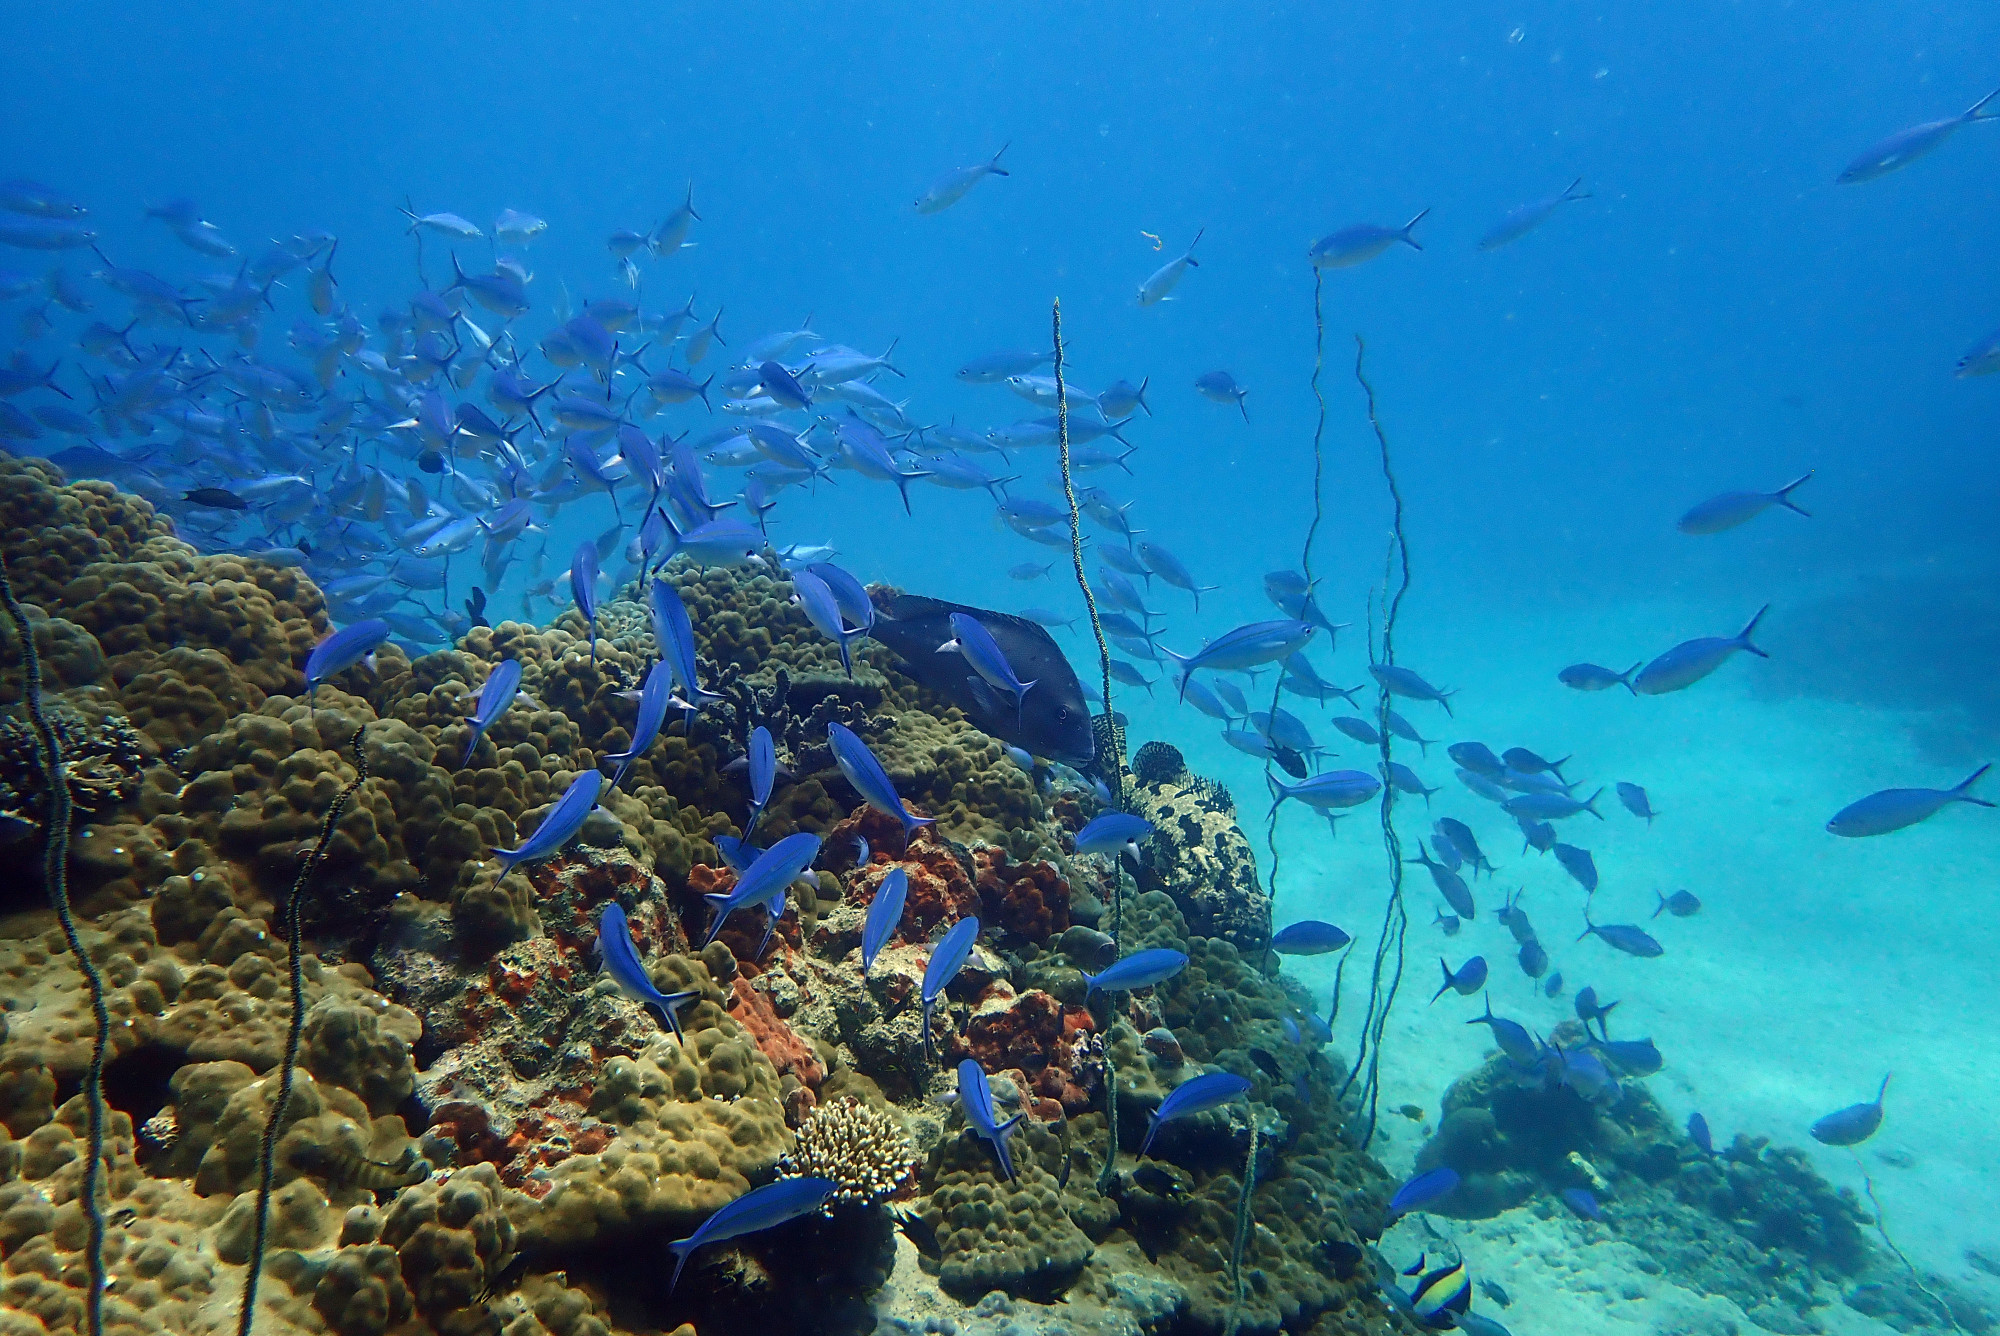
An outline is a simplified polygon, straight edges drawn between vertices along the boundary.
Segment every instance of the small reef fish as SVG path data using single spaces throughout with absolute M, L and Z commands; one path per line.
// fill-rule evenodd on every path
M 1844 808 L 1827 823 L 1828 832 L 1838 836 L 1856 838 L 1886 834 L 1922 822 L 1951 804 L 1962 803 L 1991 808 L 1995 804 L 1971 794 L 1970 787 L 1991 769 L 1990 764 L 1983 764 L 1958 785 L 1948 789 L 1887 789 L 1870 795 Z
M 1455 872 L 1431 857 L 1423 842 L 1419 840 L 1419 858 L 1406 860 L 1425 866 L 1433 881 L 1434 886 L 1459 917 L 1468 920 L 1476 920 L 1476 902 L 1464 880 Z
M 934 824 L 934 819 L 915 816 L 903 804 L 889 775 L 862 739 L 846 726 L 836 722 L 828 722 L 829 745 L 837 765 L 849 783 L 869 805 L 897 819 L 903 827 L 905 846 L 918 829 Z
M 1643 786 L 1619 780 L 1615 785 L 1615 791 L 1621 803 L 1632 815 L 1646 820 L 1649 826 L 1658 814 L 1651 806 L 1649 796 Z
M 670 1278 L 669 1293 L 673 1290 L 690 1255 L 704 1245 L 755 1234 L 820 1210 L 839 1187 L 833 1180 L 820 1177 L 783 1178 L 748 1191 L 713 1214 L 690 1237 L 667 1244 L 678 1260 Z
M 1333 924 L 1318 920 L 1302 920 L 1288 925 L 1274 933 L 1270 940 L 1270 948 L 1280 954 L 1301 955 L 1319 955 L 1339 950 L 1352 942 L 1351 936 Z
M 1792 501 L 1789 495 L 1813 477 L 1813 471 L 1808 472 L 1773 492 L 1740 491 L 1723 493 L 1695 505 L 1680 517 L 1676 526 L 1683 534 L 1706 535 L 1720 533 L 1739 526 L 1755 518 L 1774 504 L 1809 518 L 1810 514 Z
M 971 1130 L 992 1145 L 1004 1177 L 1010 1180 L 1015 1176 L 1008 1139 L 1025 1117 L 1025 1112 L 1003 1122 L 998 1121 L 997 1109 L 987 1076 L 977 1060 L 967 1057 L 957 1067 L 957 1090 L 942 1097 L 945 1102 L 956 1102 L 964 1113 Z
M 1127 851 L 1137 860 L 1140 856 L 1139 843 L 1152 835 L 1154 829 L 1151 823 L 1142 818 L 1122 812 L 1111 812 L 1100 815 L 1084 826 L 1075 836 L 1075 853 L 1116 856 Z
M 1563 976 L 1559 970 L 1548 976 L 1543 985 L 1543 992 L 1546 997 L 1553 998 L 1559 996 L 1563 990 Z
M 1505 214 L 1478 242 L 1478 249 L 1489 251 L 1498 249 L 1520 239 L 1546 222 L 1562 204 L 1592 198 L 1589 193 L 1580 190 L 1583 178 L 1578 177 L 1559 194 L 1519 206 Z
M 1526 1028 L 1517 1022 L 1492 1013 L 1489 995 L 1484 998 L 1484 1015 L 1466 1021 L 1467 1025 L 1486 1024 L 1497 1047 L 1515 1064 L 1523 1068 L 1531 1068 L 1540 1057 L 1542 1046 Z
M 927 964 L 921 986 L 923 1046 L 927 1056 L 931 1048 L 931 1021 L 936 1001 L 964 967 L 982 926 L 976 917 L 966 917 L 958 921 L 936 945 Z
M 1439 959 L 1444 980 L 1432 999 L 1432 1004 L 1447 991 L 1454 991 L 1465 997 L 1481 990 L 1486 981 L 1488 973 L 1487 963 L 1483 957 L 1474 955 L 1455 972 L 1443 958 Z
M 618 787 L 634 760 L 646 754 L 657 739 L 668 709 L 674 700 L 672 671 L 665 660 L 655 662 L 645 678 L 640 694 L 638 713 L 632 730 L 630 744 L 624 752 L 606 754 L 599 760 L 617 762 L 617 768 L 610 782 L 613 789 Z
M 699 991 L 681 991 L 670 995 L 662 993 L 652 981 L 639 958 L 624 910 L 615 900 L 606 903 L 600 915 L 597 949 L 605 971 L 622 994 L 641 1004 L 657 1010 L 679 1043 L 685 1046 L 686 1041 L 678 1017 L 679 1008 L 701 999 Z
M 1147 1134 L 1138 1152 L 1139 1157 L 1146 1155 L 1159 1131 L 1167 1122 L 1212 1110 L 1246 1095 L 1253 1086 L 1250 1080 L 1230 1072 L 1212 1072 L 1196 1076 L 1182 1083 L 1166 1096 L 1151 1116 Z
M 1600 691 L 1613 686 L 1622 685 L 1637 694 L 1632 682 L 1633 675 L 1644 665 L 1638 662 L 1621 674 L 1592 663 L 1578 663 L 1562 669 L 1558 674 L 1559 681 L 1564 685 L 1577 690 L 1591 692 Z
M 1420 252 L 1424 249 L 1414 236 L 1414 228 L 1431 210 L 1425 208 L 1400 227 L 1363 223 L 1342 228 L 1319 239 L 1309 249 L 1309 259 L 1314 268 L 1323 269 L 1355 266 L 1379 255 L 1398 241 Z
M 1663 653 L 1640 669 L 1630 684 L 1635 694 L 1657 695 L 1685 689 L 1706 678 L 1740 650 L 1765 659 L 1769 655 L 1750 640 L 1767 609 L 1768 603 L 1756 613 L 1735 637 L 1708 637 L 1684 642 Z
M 936 180 L 914 203 L 915 212 L 925 215 L 940 213 L 963 198 L 979 181 L 989 175 L 1005 177 L 1011 174 L 999 166 L 1000 159 L 1009 145 L 1005 144 L 986 162 L 951 171 Z
M 881 879 L 866 915 L 861 946 L 864 975 L 871 968 L 874 960 L 900 924 L 908 894 L 908 880 L 906 870 L 895 866 Z
M 1855 184 L 1877 179 L 1903 167 L 1937 148 L 1962 126 L 1975 122 L 1996 119 L 1996 114 L 1985 109 L 2000 93 L 1997 88 L 1957 116 L 1918 124 L 1892 134 L 1854 158 L 1835 179 L 1837 184 Z
M 1663 954 L 1663 949 L 1658 941 L 1635 925 L 1598 925 L 1590 920 L 1586 911 L 1586 929 L 1576 940 L 1580 942 L 1591 936 L 1596 936 L 1620 952 L 1642 958 L 1657 958 Z
M 1578 800 L 1563 793 L 1531 791 L 1507 798 L 1502 803 L 1503 809 L 1516 818 L 1534 821 L 1550 821 L 1564 819 L 1586 812 L 1602 820 L 1602 814 L 1596 810 L 1595 803 L 1602 792 L 1601 788 L 1586 800 Z
M 483 683 L 476 698 L 474 713 L 466 721 L 472 729 L 461 762 L 461 768 L 469 765 L 475 749 L 489 727 L 510 708 L 518 693 L 523 668 L 518 660 L 506 659 L 494 667 Z
M 837 599 L 828 584 L 808 568 L 791 572 L 794 591 L 794 599 L 815 629 L 836 643 L 843 670 L 850 682 L 853 678 L 851 647 L 853 641 L 866 635 L 864 631 L 848 629 L 844 623 Z
M 1451 743 L 1447 748 L 1447 754 L 1456 765 L 1474 773 L 1496 778 L 1506 772 L 1508 766 L 1486 743 L 1474 741 Z
M 1411 1309 L 1420 1322 L 1431 1328 L 1448 1329 L 1458 1325 L 1458 1317 L 1469 1310 L 1472 1288 L 1471 1277 L 1463 1259 L 1451 1265 L 1428 1272 L 1418 1279 L 1410 1295 Z
M 1290 784 L 1273 776 L 1269 778 L 1274 808 L 1287 799 L 1295 799 L 1319 810 L 1350 808 L 1367 802 L 1380 792 L 1381 782 L 1374 775 L 1358 771 L 1331 771 Z
M 214 487 L 204 487 L 187 491 L 183 498 L 188 504 L 206 508 L 242 511 L 249 509 L 249 503 L 242 497 L 226 489 Z
M 750 781 L 751 801 L 743 839 L 753 838 L 755 828 L 772 796 L 778 771 L 774 739 L 766 726 L 759 725 L 751 734 L 746 755 L 746 767 Z M 865 856 L 857 862 L 866 863 Z
M 1599 883 L 1599 875 L 1593 858 L 1589 851 L 1580 847 L 1558 842 L 1552 851 L 1558 863 L 1589 893 L 1594 893 Z
M 1371 664 L 1369 671 L 1389 694 L 1415 700 L 1438 703 L 1445 708 L 1448 716 L 1452 715 L 1449 699 L 1456 691 L 1440 691 L 1414 671 L 1398 665 Z
M 1391 1198 L 1388 1208 L 1390 1216 L 1398 1216 L 1420 1209 L 1450 1194 L 1459 1186 L 1460 1176 L 1451 1167 L 1439 1166 L 1417 1175 L 1402 1184 Z
M 596 586 L 599 578 L 598 557 L 594 541 L 586 540 L 575 549 L 570 568 L 570 582 L 573 599 L 578 610 L 585 618 L 589 637 L 591 662 L 596 662 L 596 617 L 597 599 Z
M 1600 1207 L 1593 1193 L 1587 1189 L 1579 1187 L 1570 1187 L 1562 1190 L 1560 1197 L 1568 1208 L 1580 1218 L 1598 1222 L 1602 1222 L 1604 1218 Z
M 702 946 L 714 941 L 730 914 L 741 908 L 763 905 L 769 919 L 775 921 L 783 912 L 784 895 L 792 882 L 800 878 L 818 856 L 822 838 L 808 832 L 797 832 L 780 840 L 762 853 L 739 875 L 736 883 L 728 892 L 707 893 L 704 897 L 715 910 L 715 917 Z
M 652 628 L 662 656 L 670 667 L 675 682 L 692 708 L 698 709 L 719 701 L 723 698 L 701 688 L 698 677 L 697 644 L 685 604 L 674 584 L 663 576 L 653 579 L 649 593 Z
M 1601 1036 L 1608 1040 L 1608 1029 L 1605 1023 L 1611 1011 L 1620 1004 L 1616 1001 L 1599 1005 L 1594 987 L 1586 986 L 1574 996 L 1573 1005 L 1577 1017 L 1583 1024 L 1587 1033 L 1589 1027 L 1593 1022 L 1598 1025 Z
M 1183 952 L 1165 948 L 1157 948 L 1137 952 L 1118 961 L 1096 975 L 1084 973 L 1088 994 L 1100 991 L 1131 991 L 1154 986 L 1179 974 L 1188 964 L 1189 957 Z
M 1656 892 L 1659 903 L 1653 916 L 1656 920 L 1662 912 L 1669 913 L 1675 917 L 1690 917 L 1698 913 L 1701 907 L 1701 901 L 1692 893 L 1684 889 L 1675 891 L 1671 896 Z
M 578 774 L 527 840 L 514 850 L 492 849 L 503 865 L 503 871 L 510 872 L 521 863 L 534 861 L 553 855 L 577 833 L 597 803 L 604 784 L 603 774 L 594 768 Z
M 1706 1155 L 1714 1155 L 1713 1140 L 1708 1122 L 1698 1110 L 1690 1113 L 1687 1123 L 1687 1132 L 1690 1140 Z
M 332 633 L 317 644 L 308 656 L 304 670 L 307 691 L 315 694 L 318 685 L 357 663 L 366 661 L 372 672 L 374 653 L 390 639 L 391 629 L 386 620 L 369 617 Z
M 1884 1118 L 1883 1101 L 1891 1076 L 1885 1074 L 1874 1100 L 1846 1107 L 1820 1119 L 1811 1126 L 1810 1132 L 1814 1139 L 1824 1144 L 1845 1147 L 1856 1145 L 1872 1137 L 1879 1128 Z
M 1652 1075 L 1664 1067 L 1664 1056 L 1649 1037 L 1637 1040 L 1603 1041 L 1598 1047 L 1603 1056 L 1626 1073 L 1636 1076 Z
M 1238 407 L 1245 422 L 1249 421 L 1245 402 L 1248 393 L 1247 389 L 1238 384 L 1231 373 L 1225 370 L 1218 370 L 1199 376 L 1193 386 L 1199 394 L 1213 402 Z
M 1531 936 L 1520 944 L 1517 959 L 1521 969 L 1530 979 L 1539 979 L 1546 973 L 1550 962 L 1547 952 L 1537 938 Z
M 1140 285 L 1137 296 L 1139 306 L 1149 306 L 1167 300 L 1188 269 L 1200 266 L 1194 257 L 1194 251 L 1205 232 L 1205 226 L 1196 236 L 1182 255 L 1157 269 Z
M 937 653 L 958 652 L 986 685 L 1013 698 L 1016 706 L 1016 723 L 1020 723 L 1028 691 L 1037 684 L 1033 681 L 1021 682 L 995 638 L 976 618 L 962 612 L 953 612 L 948 616 L 953 637 L 939 646 Z

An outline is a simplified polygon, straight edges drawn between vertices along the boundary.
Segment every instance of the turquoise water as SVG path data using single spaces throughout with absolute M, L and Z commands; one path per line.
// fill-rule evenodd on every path
M 725 340 L 695 371 L 726 370 L 758 336 L 802 325 L 897 364 L 873 383 L 920 423 L 990 428 L 1042 411 L 952 373 L 977 354 L 1048 345 L 1051 301 L 1061 298 L 1071 378 L 1087 389 L 1150 378 L 1130 469 L 1092 475 L 1215 593 L 1151 589 L 1174 650 L 1270 615 L 1261 575 L 1297 564 L 1314 507 L 1316 347 L 1324 347 L 1323 520 L 1311 559 L 1325 609 L 1352 629 L 1307 653 L 1340 686 L 1364 681 L 1390 517 L 1377 453 L 1350 370 L 1361 333 L 1407 506 L 1411 588 L 1397 628 L 1397 659 L 1456 692 L 1452 709 L 1398 702 L 1426 737 L 1575 756 L 1584 785 L 1642 782 L 1662 814 L 1649 828 L 1612 801 L 1564 829 L 1598 858 L 1598 921 L 1649 922 L 1655 891 L 1695 890 L 1703 913 L 1656 924 L 1666 955 L 1637 961 L 1584 941 L 1580 890 L 1430 756 L 1396 752 L 1443 792 L 1397 807 L 1411 845 L 1438 814 L 1471 820 L 1500 871 L 1476 886 L 1482 916 L 1448 943 L 1429 925 L 1431 893 L 1413 868 L 1407 989 L 1389 1029 L 1383 1100 L 1428 1104 L 1485 1049 L 1458 998 L 1425 1007 L 1439 955 L 1488 954 L 1496 1006 L 1546 1029 L 1570 1008 L 1533 992 L 1489 910 L 1519 885 L 1568 983 L 1622 999 L 1618 1028 L 1658 1039 L 1669 1065 L 1649 1086 L 1673 1114 L 1808 1146 L 1807 1126 L 1896 1073 L 1883 1132 L 1861 1154 L 1815 1147 L 1815 1165 L 1840 1184 L 1871 1172 L 1901 1242 L 1928 1267 L 1991 1294 L 1966 1250 L 2000 1254 L 1990 1215 L 1998 1143 L 1987 981 L 2000 824 L 1971 805 L 1881 839 L 1840 841 L 1822 829 L 1835 810 L 1877 788 L 1954 785 L 1996 749 L 1993 380 L 1953 376 L 1956 361 L 2000 322 L 1991 238 L 1998 129 L 1972 124 L 1902 172 L 1837 186 L 1843 164 L 1897 128 L 1958 113 L 2000 81 L 1991 13 L 1850 3 L 1808 12 L 1707 4 L 1404 12 L 1387 6 L 1121 11 L 664 6 L 626 14 L 529 6 L 353 7 L 337 15 L 215 3 L 140 14 L 90 4 L 11 11 L 5 176 L 29 177 L 83 203 L 103 254 L 201 297 L 238 262 L 184 248 L 144 209 L 184 195 L 247 257 L 310 228 L 337 235 L 338 297 L 375 332 L 375 311 L 450 280 L 447 238 L 425 235 L 422 272 L 398 205 L 490 223 L 509 207 L 548 221 L 521 256 L 533 309 L 513 323 L 536 384 L 552 373 L 530 350 L 562 310 L 602 297 L 719 318 Z M 984 494 L 915 486 L 908 515 L 891 486 L 842 471 L 837 485 L 780 495 L 772 541 L 830 545 L 859 577 L 983 607 L 1082 609 L 1060 554 L 1004 531 Z M 1386 871 L 1372 807 L 1341 827 L 1285 809 L 1277 918 L 1331 917 L 1372 948 Z M 41 287 L 5 302 L 9 340 L 88 408 L 82 327 L 131 318 L 92 254 L 8 248 L 0 266 L 33 281 L 58 264 L 90 295 L 91 311 L 41 310 Z M 1554 675 L 1580 659 L 1622 668 L 1696 636 L 1732 634 L 1766 602 L 1765 660 L 1740 656 L 1682 695 L 1570 692 Z M 1118 693 L 1136 740 L 1166 738 L 1233 791 L 1264 861 L 1264 771 L 1163 685 Z M 525 588 L 552 577 L 562 607 L 568 552 L 614 522 L 601 493 L 570 501 L 488 593 L 493 619 L 521 616 Z M 1316 343 L 1309 244 L 1359 221 L 1398 226 L 1421 209 L 1420 243 L 1322 276 L 1323 342 Z M 1801 516 L 1774 510 L 1725 535 L 1681 535 L 1675 517 L 1718 491 L 1773 488 L 1811 469 Z M 604 238 L 659 225 L 692 186 L 694 246 L 621 275 Z M 256 356 L 299 367 L 287 343 L 323 254 L 281 280 L 257 318 Z M 1504 213 L 1580 178 L 1590 195 L 1498 251 L 1475 245 Z M 1004 168 L 937 215 L 911 207 L 932 182 L 1005 146 Z M 230 356 L 235 333 L 149 320 L 134 338 Z M 1138 285 L 1200 232 L 1197 260 L 1166 303 L 1140 306 Z M 184 518 L 188 468 L 116 477 Z M 1018 493 L 1050 501 L 1054 451 L 1029 447 L 1010 462 Z M 1286 699 L 1343 768 L 1373 763 L 1326 724 L 1333 712 Z M 1248 390 L 1247 417 L 1195 394 L 1197 376 L 1225 368 Z M 729 419 L 694 402 L 666 409 L 648 428 L 703 433 Z M 470 590 L 475 553 L 427 603 L 454 610 Z M 1395 1128 L 1381 1153 L 1402 1173 L 1417 1132 Z M 7 447 L 56 456 L 81 444 L 52 434 Z M 1010 581 L 1009 565 L 1054 559 L 1049 581 Z M 455 243 L 467 270 L 495 258 L 482 239 Z M 1076 630 L 1059 637 L 1088 677 L 1094 653 Z M 1328 998 L 1331 963 L 1291 966 Z M 734 495 L 736 474 L 710 468 L 711 493 Z M 1350 967 L 1341 1041 L 1358 1013 Z

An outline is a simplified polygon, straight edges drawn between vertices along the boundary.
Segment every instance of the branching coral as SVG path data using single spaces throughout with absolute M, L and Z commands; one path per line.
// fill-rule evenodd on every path
M 918 1152 L 893 1114 L 849 1096 L 815 1108 L 798 1129 L 795 1148 L 781 1161 L 781 1177 L 826 1177 L 840 1185 L 831 1202 L 870 1205 L 907 1195 L 920 1164 Z

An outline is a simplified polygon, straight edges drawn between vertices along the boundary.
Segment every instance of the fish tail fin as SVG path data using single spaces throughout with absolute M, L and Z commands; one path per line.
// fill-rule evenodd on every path
M 1656 898 L 1658 901 L 1658 906 L 1651 918 L 1656 919 L 1666 910 L 1667 904 L 1667 900 L 1663 893 L 1656 889 Z
M 1138 407 L 1143 408 L 1149 417 L 1154 414 L 1144 396 L 1149 384 L 1150 376 L 1142 377 L 1142 381 L 1135 396 Z
M 1813 470 L 1808 470 L 1804 475 L 1780 488 L 1775 494 L 1777 503 L 1810 519 L 1811 514 L 1791 500 L 1790 493 L 1808 481 L 1813 475 Z
M 1885 1074 L 1878 1089 L 1878 1094 L 1875 1103 L 1879 1104 L 1883 1101 L 1889 1084 L 1893 1077 L 1893 1072 Z
M 1137 1154 L 1140 1158 L 1146 1156 L 1161 1124 L 1156 1112 L 1150 1120 L 1147 1133 Z
M 1274 814 L 1276 809 L 1290 794 L 1279 780 L 1267 770 L 1265 777 L 1273 799 L 1272 807 Z
M 475 724 L 473 734 L 468 738 L 465 751 L 459 768 L 463 769 L 468 766 L 481 736 L 482 732 Z M 467 720 L 468 724 L 475 721 Z
M 1239 409 L 1246 424 L 1250 421 L 1248 417 L 1246 402 L 1249 391 L 1246 389 L 1240 389 L 1237 398 Z
M 1413 235 L 1413 230 L 1420 221 L 1427 216 L 1431 209 L 1427 206 L 1410 219 L 1399 232 L 1399 239 L 1412 248 L 1421 252 L 1423 248 Z
M 675 1255 L 678 1260 L 670 1277 L 669 1292 L 671 1294 L 685 1265 L 695 1246 L 695 1238 L 691 1236 L 687 1239 L 669 1242 L 667 1246 Z
M 1561 198 L 1570 201 L 1592 198 L 1590 192 L 1579 192 L 1578 188 L 1583 184 L 1583 177 L 1577 177 L 1565 190 Z
M 1443 976 L 1443 983 L 1430 1001 L 1434 1004 L 1443 993 L 1451 988 L 1453 983 L 1453 975 L 1448 963 L 1444 958 L 1440 957 L 1440 965 Z
M 1455 718 L 1448 698 L 1457 692 L 1455 690 L 1437 693 L 1437 701 L 1446 709 L 1448 717 Z
M 1966 120 L 1973 121 L 1992 119 L 2000 119 L 2000 112 L 1989 112 L 1985 110 L 1989 103 L 2000 97 L 2000 88 L 1996 88 L 1969 108 L 1965 116 Z
M 1963 801 L 1977 805 L 1990 807 L 1995 806 L 1992 802 L 1972 796 L 1969 791 L 1972 785 L 1982 778 L 1991 768 L 1991 762 L 1980 766 L 1952 790 L 1953 795 Z
M 1010 176 L 1009 172 L 998 165 L 1001 157 L 1011 145 L 1011 140 L 992 156 L 987 165 L 988 172 L 995 175 Z
M 1758 610 L 1736 639 L 1738 648 L 1761 657 L 1769 658 L 1768 653 L 1753 643 L 1751 638 L 1770 605 L 1766 604 Z
M 455 250 L 447 250 L 453 274 L 453 282 L 444 290 L 448 292 L 464 286 L 466 278 L 465 274 L 456 258 Z
M 1643 665 L 1643 660 L 1633 665 L 1616 679 L 1628 688 L 1628 692 L 1636 696 L 1637 692 L 1632 680 L 1634 676 Z
M 1605 790 L 1600 786 L 1582 806 L 1582 810 L 1588 811 L 1600 820 L 1604 819 L 1602 813 L 1598 812 L 1595 805 Z

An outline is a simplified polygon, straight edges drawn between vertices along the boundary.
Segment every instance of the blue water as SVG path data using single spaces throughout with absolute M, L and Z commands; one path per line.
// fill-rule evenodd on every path
M 324 12 L 245 4 L 9 6 L 5 168 L 83 200 L 108 255 L 184 283 L 231 266 L 192 255 L 142 209 L 184 194 L 247 252 L 310 227 L 337 234 L 341 297 L 367 320 L 419 279 L 399 204 L 488 222 L 509 206 L 543 217 L 523 343 L 545 331 L 560 297 L 627 296 L 602 238 L 657 224 L 693 184 L 696 246 L 666 260 L 638 257 L 646 310 L 725 308 L 709 372 L 757 336 L 801 323 L 869 352 L 890 344 L 907 379 L 877 382 L 919 421 L 986 427 L 1037 414 L 1000 387 L 962 385 L 951 373 L 978 353 L 1047 344 L 1051 301 L 1061 298 L 1072 378 L 1087 388 L 1151 377 L 1132 473 L 1094 476 L 1216 594 L 1154 593 L 1176 650 L 1269 612 L 1260 575 L 1296 563 L 1313 510 L 1315 337 L 1309 243 L 1337 227 L 1428 214 L 1411 248 L 1324 275 L 1324 516 L 1312 562 L 1328 610 L 1357 627 L 1315 661 L 1343 686 L 1363 679 L 1360 633 L 1382 575 L 1389 509 L 1351 364 L 1361 332 L 1406 501 L 1413 583 L 1398 632 L 1399 658 L 1458 691 L 1458 717 L 1405 705 L 1428 736 L 1587 752 L 1594 776 L 1647 779 L 1668 816 L 1616 886 L 1642 915 L 1656 886 L 1715 883 L 1707 973 L 1634 978 L 1663 1027 L 1688 1018 L 1687 1092 L 1798 1128 L 1898 1064 L 1934 1072 L 1910 1097 L 1937 1133 L 1996 1120 L 1955 1055 L 1989 1053 L 1969 1014 L 1984 998 L 1967 980 L 1999 855 L 1991 814 L 1960 807 L 1880 848 L 1836 847 L 1818 828 L 1840 803 L 1888 784 L 1951 784 L 1992 751 L 2000 725 L 1994 678 L 1995 380 L 1953 378 L 1957 357 L 1999 325 L 2000 128 L 1974 124 L 1909 169 L 1855 187 L 1833 184 L 1850 157 L 1901 126 L 1958 113 L 2000 81 L 2000 17 L 1987 10 L 1843 2 L 1832 5 L 1089 7 L 1025 4 L 940 15 L 928 7 L 364 5 Z M 773 540 L 833 543 L 861 577 L 993 608 L 1080 605 L 1073 585 L 1010 582 L 1006 567 L 1063 556 L 998 529 L 983 495 L 917 487 L 907 517 L 893 488 L 842 473 L 838 487 L 783 494 Z M 1623 667 L 1690 636 L 1732 633 L 1766 602 L 1768 663 L 1739 660 L 1688 695 L 1657 703 L 1565 693 L 1553 673 L 1578 658 Z M 1381 847 L 1287 813 L 1280 917 L 1325 912 L 1373 924 Z M 1262 771 L 1164 690 L 1120 695 L 1138 738 L 1168 736 L 1238 793 L 1262 856 Z M 1811 468 L 1805 519 L 1779 511 L 1710 539 L 1675 532 L 1679 512 L 1718 490 L 1774 487 Z M 1581 177 L 1591 196 L 1494 254 L 1473 244 L 1503 213 Z M 936 217 L 910 204 L 939 175 L 1006 145 L 1007 169 Z M 612 516 L 602 495 L 567 506 L 548 537 L 547 575 Z M 1167 304 L 1138 307 L 1137 284 L 1201 230 L 1198 261 Z M 1990 1194 L 1990 1162 L 1969 1151 L 1905 1197 Z M 304 307 L 299 274 L 275 295 L 258 354 L 277 360 Z M 1248 420 L 1193 393 L 1194 378 L 1224 368 L 1249 389 Z M 1731 1049 L 1751 1022 L 1801 1027 L 1790 1049 Z M 1888 957 L 1901 972 L 1872 1007 L 1847 992 Z M 1940 1209 L 1929 1220 L 1945 1266 L 1972 1237 Z M 1016 460 L 1029 494 L 1048 498 L 1053 450 Z M 648 425 L 704 431 L 720 420 L 692 403 Z M 525 560 L 493 596 L 496 616 L 518 616 Z M 1456 1034 L 1410 1088 L 1449 1079 Z M 61 353 L 78 320 L 62 315 L 34 355 Z M 425 278 L 446 280 L 445 242 L 429 237 Z M 1853 1005 L 1837 1039 L 1805 1017 Z M 0 267 L 39 272 L 49 256 L 7 250 Z M 1630 826 L 1602 834 L 1605 856 L 1639 838 Z M 124 300 L 101 291 L 99 315 L 122 324 Z M 1896 1034 L 1927 1004 L 1937 1027 Z M 1470 814 L 1455 786 L 1437 810 Z

